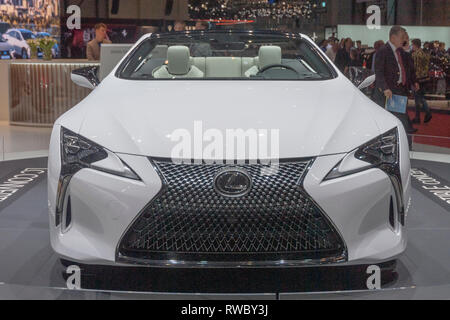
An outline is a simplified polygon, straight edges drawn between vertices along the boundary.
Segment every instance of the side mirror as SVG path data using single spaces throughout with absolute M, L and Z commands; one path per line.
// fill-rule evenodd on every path
M 362 90 L 370 86 L 375 82 L 376 78 L 376 76 L 374 75 L 372 75 L 366 78 L 359 84 L 358 89 Z
M 73 70 L 71 73 L 71 80 L 76 84 L 79 86 L 84 87 L 90 89 L 95 89 L 95 87 L 97 87 L 100 82 L 97 75 L 99 67 L 97 66 L 92 66 L 88 67 L 85 67 Z

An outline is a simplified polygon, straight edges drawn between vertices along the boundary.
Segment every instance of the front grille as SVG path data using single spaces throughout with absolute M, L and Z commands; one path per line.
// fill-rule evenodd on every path
M 119 246 L 119 257 L 155 260 L 175 259 L 216 261 L 297 259 L 342 257 L 345 247 L 339 235 L 320 209 L 301 187 L 301 180 L 312 160 L 282 161 L 271 175 L 264 174 L 270 166 L 262 164 L 229 165 L 225 164 L 178 164 L 170 161 L 153 159 L 152 161 L 163 181 L 163 188 L 128 229 Z M 214 177 L 225 168 L 235 168 L 243 170 L 251 177 L 252 185 L 250 192 L 240 197 L 227 197 L 218 193 L 214 187 Z

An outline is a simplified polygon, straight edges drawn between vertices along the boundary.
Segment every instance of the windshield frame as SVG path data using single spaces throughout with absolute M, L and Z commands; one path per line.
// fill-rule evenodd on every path
M 149 36 L 141 41 L 123 60 L 119 65 L 114 74 L 116 78 L 124 80 L 141 81 L 212 81 L 325 81 L 337 78 L 339 74 L 334 66 L 329 61 L 323 52 L 315 46 L 306 38 L 300 34 L 275 31 L 257 31 L 235 30 L 203 30 L 201 31 L 187 31 L 164 33 L 153 33 Z M 172 37 L 175 35 L 188 36 L 196 34 L 228 34 L 267 35 L 278 36 L 281 38 L 290 38 L 296 40 L 301 40 L 319 57 L 330 72 L 330 77 L 321 78 L 289 79 L 278 79 L 274 78 L 270 79 L 264 78 L 248 78 L 222 77 L 216 78 L 212 77 L 204 78 L 142 78 L 126 77 L 122 75 L 122 73 L 134 55 L 146 41 L 151 41 L 155 39 L 162 39 Z

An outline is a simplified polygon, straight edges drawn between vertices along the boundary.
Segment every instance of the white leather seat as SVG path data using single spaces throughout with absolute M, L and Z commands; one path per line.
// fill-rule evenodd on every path
M 259 71 L 265 67 L 270 65 L 281 64 L 282 60 L 282 55 L 280 46 L 261 46 L 259 49 L 258 56 L 255 60 L 255 65 L 249 69 L 245 72 L 245 76 L 249 77 L 253 75 L 256 75 Z
M 176 45 L 170 46 L 167 50 L 167 65 L 163 65 L 153 70 L 153 77 L 157 78 L 230 78 L 249 77 L 258 73 L 263 68 L 269 65 L 281 64 L 282 60 L 281 48 L 278 46 L 262 46 L 259 48 L 258 57 L 253 58 L 249 57 L 191 57 L 188 46 Z
M 191 59 L 188 47 L 184 46 L 170 46 L 167 51 L 167 65 L 160 66 L 153 71 L 153 78 L 200 78 L 204 76 L 204 73 L 198 68 L 194 65 L 192 65 Z
M 198 68 L 204 73 L 206 78 L 211 77 L 232 77 L 237 78 L 245 76 L 245 72 L 254 65 L 256 59 L 251 57 L 191 57 L 191 64 L 196 66 Z
M 206 57 L 206 77 L 219 78 L 223 77 L 226 78 L 241 78 L 241 73 L 242 63 L 240 57 Z

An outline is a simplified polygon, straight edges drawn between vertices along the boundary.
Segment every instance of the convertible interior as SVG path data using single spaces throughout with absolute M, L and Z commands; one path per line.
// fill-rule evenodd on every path
M 265 67 L 271 66 L 282 65 L 281 47 L 277 46 L 260 46 L 258 57 L 191 57 L 189 48 L 186 46 L 175 45 L 167 48 L 167 63 L 154 69 L 152 73 L 154 78 L 175 78 L 179 77 L 194 78 L 200 78 L 204 77 L 211 78 L 218 78 L 227 77 L 231 78 L 248 77 L 256 74 Z
M 202 78 L 218 79 L 225 78 L 234 79 L 238 78 L 242 79 L 257 78 L 262 76 L 276 79 L 279 78 L 297 78 L 307 76 L 312 77 L 316 76 L 320 77 L 316 71 L 307 62 L 300 58 L 294 59 L 287 59 L 282 57 L 282 47 L 275 45 L 263 45 L 259 47 L 257 56 L 251 57 L 241 57 L 236 54 L 219 56 L 212 55 L 210 47 L 204 43 L 198 43 L 189 47 L 185 45 L 158 45 L 153 48 L 146 58 L 141 60 L 141 62 L 133 71 L 133 76 L 139 78 L 168 79 L 187 78 L 191 79 Z M 195 53 L 194 57 L 191 52 Z

